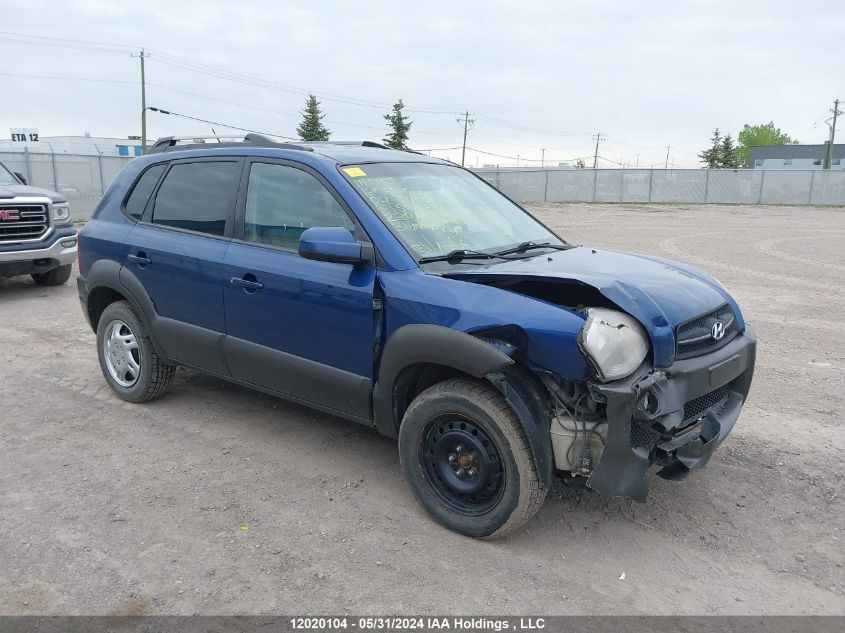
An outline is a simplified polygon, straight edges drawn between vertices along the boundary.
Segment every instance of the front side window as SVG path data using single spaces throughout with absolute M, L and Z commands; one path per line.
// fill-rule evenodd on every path
M 341 167 L 341 172 L 388 224 L 413 255 L 418 258 L 443 256 L 457 250 L 491 252 L 517 246 L 526 242 L 562 244 L 561 240 L 536 220 L 493 188 L 461 168 L 446 165 L 419 163 L 381 163 Z
M 161 175 L 166 167 L 166 164 L 158 164 L 147 169 L 141 176 L 136 183 L 125 205 L 126 213 L 138 221 L 142 216 L 148 201 Z
M 152 223 L 183 229 L 222 236 L 225 230 L 226 220 L 234 206 L 240 172 L 239 162 L 217 162 L 205 161 L 203 162 L 174 164 L 169 170 L 156 195 L 152 219 Z
M 19 184 L 17 180 L 13 174 L 4 166 L 0 163 L 0 186 L 7 185 L 15 185 Z
M 300 236 L 304 230 L 314 227 L 344 227 L 354 233 L 354 224 L 326 187 L 312 175 L 300 169 L 280 164 L 255 163 L 251 166 L 247 193 L 244 223 L 244 239 L 251 241 L 293 250 L 297 250 Z

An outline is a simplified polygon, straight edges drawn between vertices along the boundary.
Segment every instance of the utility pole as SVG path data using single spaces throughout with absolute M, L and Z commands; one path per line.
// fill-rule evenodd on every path
M 142 155 L 146 153 L 147 144 L 146 121 L 146 115 L 145 82 L 145 58 L 151 56 L 142 49 L 139 54 L 131 54 L 131 57 L 140 57 L 141 83 L 141 147 Z
M 544 171 L 544 162 L 545 148 L 542 148 L 541 151 L 541 171 Z
M 671 145 L 669 146 L 667 146 L 667 152 L 664 167 L 664 169 L 668 169 L 669 156 L 670 148 L 671 150 Z
M 600 132 L 593 136 L 593 138 L 596 142 L 594 157 L 593 169 L 597 169 L 597 164 L 599 144 L 603 139 Z
M 520 154 L 517 154 L 517 161 L 516 166 L 518 170 L 519 168 Z
M 638 169 L 639 159 L 639 155 L 641 154 L 636 154 L 636 166 Z
M 463 118 L 463 137 L 462 158 L 461 165 L 463 168 L 465 161 L 466 142 L 468 127 L 476 122 L 473 119 L 469 119 L 469 113 L 470 112 L 466 111 Z M 456 120 L 460 125 L 461 119 L 459 116 Z
M 837 98 L 834 102 L 832 124 L 830 124 L 830 133 L 829 142 L 827 150 L 827 154 L 824 168 L 828 170 L 831 169 L 833 154 L 833 150 L 837 120 L 837 116 L 844 113 L 838 110 L 839 105 L 839 101 Z

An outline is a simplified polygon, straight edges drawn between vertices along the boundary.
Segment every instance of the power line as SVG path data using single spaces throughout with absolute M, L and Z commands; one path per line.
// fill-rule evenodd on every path
M 170 111 L 155 107 L 149 106 L 148 110 L 162 114 L 184 118 L 204 123 L 241 131 L 250 132 L 295 141 L 301 141 L 299 139 L 275 133 L 241 127 L 214 121 Z

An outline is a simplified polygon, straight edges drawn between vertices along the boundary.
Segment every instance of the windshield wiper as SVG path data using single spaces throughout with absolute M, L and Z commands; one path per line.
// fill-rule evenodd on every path
M 465 259 L 491 259 L 495 258 L 506 259 L 515 259 L 504 256 L 506 253 L 490 253 L 466 249 L 457 249 L 443 255 L 424 257 L 418 260 L 421 264 L 433 262 L 445 261 L 451 264 L 456 264 Z
M 493 254 L 499 256 L 521 253 L 540 248 L 546 248 L 556 250 L 567 250 L 571 248 L 571 246 L 567 244 L 552 244 L 547 242 L 539 243 L 531 241 L 521 243 L 517 246 L 512 248 L 494 252 Z

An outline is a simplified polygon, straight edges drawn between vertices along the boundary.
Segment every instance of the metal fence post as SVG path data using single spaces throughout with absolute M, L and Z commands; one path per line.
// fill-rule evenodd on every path
M 592 202 L 596 202 L 597 190 L 597 170 L 595 167 L 593 170 L 594 174 L 593 185 L 593 189 Z
M 549 171 L 545 171 L 545 176 L 544 197 L 544 202 L 548 202 L 548 193 L 549 175 Z
M 709 183 L 710 175 L 710 171 L 709 167 L 706 171 L 705 189 L 704 196 L 704 203 L 706 204 L 708 201 Z M 736 173 L 738 172 L 733 172 Z
M 29 185 L 33 185 L 32 174 L 30 153 L 27 146 L 25 146 L 24 151 L 26 170 L 27 182 Z
M 808 199 L 808 204 L 812 205 L 815 174 L 815 170 L 811 170 L 811 178 L 809 194 Z
M 57 169 L 55 153 L 53 152 L 51 147 L 51 158 L 53 178 L 53 190 L 56 191 L 58 190 L 58 184 Z
M 648 197 L 648 203 L 652 202 L 652 186 L 654 169 L 653 166 L 650 170 L 649 184 Z
M 624 179 L 624 166 L 620 171 L 620 187 L 619 202 L 622 203 L 623 201 Z
M 757 204 L 761 204 L 764 182 L 766 170 L 762 168 L 761 173 L 761 179 L 759 191 Z
M 98 153 L 98 159 L 99 173 L 101 188 L 101 196 L 104 195 L 105 186 L 104 185 L 103 162 L 103 158 L 101 153 Z

